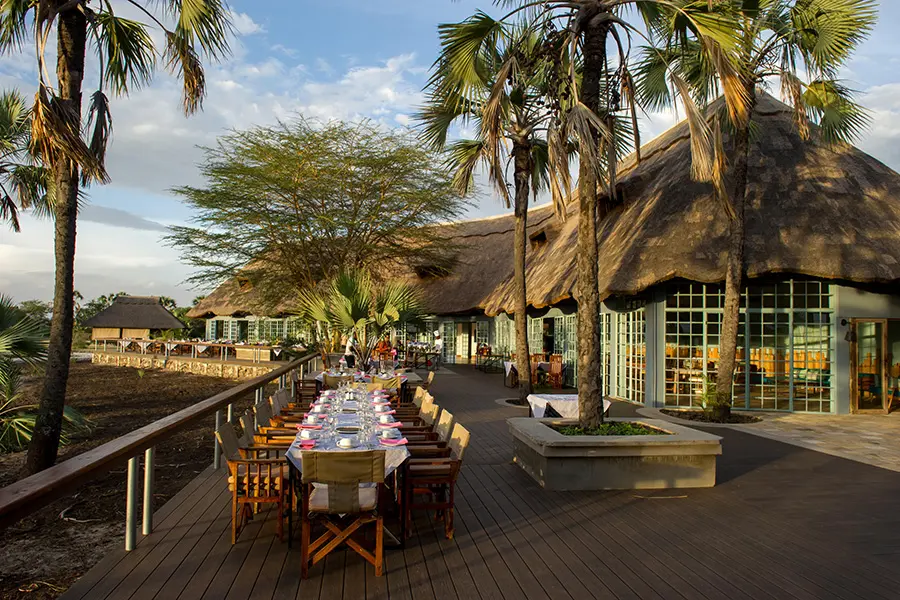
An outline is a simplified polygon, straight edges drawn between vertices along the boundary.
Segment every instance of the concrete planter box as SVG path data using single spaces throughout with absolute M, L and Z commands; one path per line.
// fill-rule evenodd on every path
M 596 490 L 693 488 L 714 486 L 716 479 L 716 457 L 721 454 L 720 437 L 661 420 L 637 418 L 615 420 L 639 423 L 666 431 L 672 435 L 604 436 L 566 436 L 546 425 L 575 425 L 575 420 L 512 418 L 507 420 L 514 442 L 514 461 L 547 490 Z

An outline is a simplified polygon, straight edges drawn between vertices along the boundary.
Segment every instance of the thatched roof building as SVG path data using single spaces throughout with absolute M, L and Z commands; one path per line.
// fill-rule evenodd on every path
M 751 146 L 747 197 L 745 261 L 750 278 L 782 273 L 859 283 L 900 284 L 900 175 L 869 155 L 849 145 L 832 146 L 816 139 L 803 140 L 795 129 L 790 108 L 763 93 L 753 114 L 758 133 Z M 702 282 L 724 281 L 727 219 L 715 201 L 711 185 L 690 180 L 690 141 L 687 123 L 682 122 L 644 146 L 640 163 L 631 155 L 620 165 L 619 205 L 600 228 L 600 288 L 603 297 L 634 294 L 675 277 Z M 442 225 L 457 247 L 450 270 L 416 267 L 400 277 L 422 289 L 430 313 L 449 314 L 513 312 L 513 215 Z M 573 297 L 576 274 L 577 214 L 572 210 L 566 222 L 559 222 L 549 204 L 529 210 L 527 276 L 529 304 L 539 309 Z M 218 288 L 188 314 L 192 317 L 254 313 L 255 294 L 232 279 Z
M 147 338 L 152 330 L 184 329 L 184 324 L 163 306 L 159 297 L 147 296 L 130 296 L 124 295 L 116 298 L 110 306 L 86 321 L 83 326 L 92 328 L 92 337 L 96 339 Z
M 749 278 L 786 273 L 855 283 L 900 284 L 900 174 L 851 145 L 832 146 L 816 139 L 803 140 L 795 128 L 790 108 L 768 95 L 761 95 L 753 117 L 758 133 L 751 146 L 745 219 L 746 229 L 745 262 Z M 640 164 L 631 155 L 621 164 L 619 194 L 623 203 L 609 216 L 599 231 L 600 249 L 599 282 L 602 297 L 632 295 L 664 281 L 676 278 L 708 283 L 724 281 L 728 219 L 716 203 L 711 185 L 690 180 L 690 140 L 687 122 L 682 122 L 644 146 Z M 547 248 L 530 252 L 527 281 L 529 302 L 535 306 L 550 305 L 574 290 L 574 252 L 577 240 L 577 218 L 569 219 Z M 509 312 L 513 307 L 512 280 L 508 278 L 489 297 L 483 308 L 489 313 Z

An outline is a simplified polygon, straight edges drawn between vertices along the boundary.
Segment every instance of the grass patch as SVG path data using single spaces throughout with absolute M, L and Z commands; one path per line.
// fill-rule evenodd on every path
M 645 435 L 669 435 L 664 431 L 638 423 L 612 421 L 603 423 L 597 427 L 587 428 L 572 425 L 562 426 L 550 426 L 560 433 L 567 436 L 622 436 Z
M 666 415 L 678 418 L 697 422 L 739 424 L 760 422 L 762 419 L 758 417 L 750 415 L 740 414 L 732 412 L 727 420 L 716 419 L 708 412 L 701 410 L 684 410 L 662 409 L 659 411 Z

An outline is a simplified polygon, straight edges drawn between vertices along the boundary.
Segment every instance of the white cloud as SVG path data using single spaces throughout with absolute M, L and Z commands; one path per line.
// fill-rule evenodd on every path
M 245 36 L 266 33 L 266 29 L 261 25 L 257 23 L 247 14 L 234 11 L 230 11 L 232 22 L 238 35 Z

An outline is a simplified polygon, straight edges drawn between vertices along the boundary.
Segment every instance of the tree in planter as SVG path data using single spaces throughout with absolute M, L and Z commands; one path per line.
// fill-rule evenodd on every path
M 674 73 L 684 82 L 698 103 L 707 104 L 723 89 L 737 88 L 740 93 L 727 98 L 723 109 L 712 116 L 716 195 L 729 221 L 724 306 L 715 394 L 707 394 L 705 408 L 716 420 L 727 421 L 731 410 L 744 269 L 745 209 L 750 145 L 753 132 L 752 112 L 755 105 L 759 86 L 765 85 L 767 79 L 780 78 L 783 97 L 793 107 L 797 130 L 804 139 L 816 134 L 828 143 L 853 140 L 869 122 L 865 110 L 853 101 L 852 92 L 837 81 L 836 76 L 860 42 L 867 37 L 876 21 L 877 5 L 873 0 L 800 0 L 782 1 L 734 0 L 720 3 L 720 8 L 731 10 L 740 22 L 736 71 L 723 76 L 706 47 L 694 40 L 685 40 L 666 29 L 661 30 L 661 45 L 645 48 L 643 58 L 636 72 L 639 99 L 648 107 L 658 109 L 673 104 L 673 95 L 668 84 L 670 74 Z M 725 148 L 722 129 L 731 133 L 730 144 Z M 734 99 L 744 102 L 744 110 L 733 110 Z
M 640 28 L 624 19 L 627 9 L 632 9 L 653 36 L 664 21 L 671 21 L 679 36 L 699 39 L 709 47 L 717 49 L 718 67 L 724 71 L 730 70 L 729 53 L 734 47 L 736 22 L 728 13 L 710 10 L 706 2 L 688 2 L 682 6 L 669 0 L 549 0 L 539 3 L 521 0 L 510 14 L 523 13 L 546 32 L 548 20 L 567 42 L 562 46 L 571 49 L 573 64 L 580 64 L 580 70 L 571 69 L 570 81 L 553 88 L 548 98 L 558 116 L 558 123 L 548 131 L 548 146 L 559 156 L 562 147 L 574 140 L 579 154 L 578 203 L 579 209 L 576 299 L 578 303 L 578 391 L 581 427 L 595 427 L 603 421 L 601 333 L 600 320 L 598 226 L 616 205 L 617 162 L 633 146 L 640 161 L 640 142 L 637 125 L 637 104 L 629 62 L 630 36 L 647 37 Z M 698 175 L 707 170 L 701 166 L 710 164 L 707 149 L 692 143 Z M 695 113 L 692 99 L 683 94 L 684 103 Z M 703 126 L 700 120 L 690 119 L 692 128 Z M 607 46 L 612 47 L 612 55 L 607 54 Z M 706 132 L 697 139 L 709 138 Z M 730 95 L 737 90 L 725 89 Z
M 300 318 L 309 323 L 314 331 L 319 331 L 321 338 L 335 339 L 342 335 L 353 336 L 352 349 L 358 365 L 363 368 L 378 342 L 402 324 L 419 322 L 424 315 L 422 303 L 417 291 L 412 287 L 398 283 L 378 283 L 365 271 L 357 270 L 340 273 L 320 290 L 312 289 L 301 292 L 298 303 Z M 318 340 L 323 350 L 327 346 Z
M 526 273 L 528 197 L 549 184 L 549 160 L 546 132 L 554 117 L 545 100 L 550 83 L 560 65 L 553 58 L 560 49 L 547 44 L 548 40 L 532 29 L 511 26 L 479 12 L 464 21 L 439 26 L 442 47 L 427 88 L 427 103 L 418 116 L 423 126 L 422 138 L 438 150 L 448 149 L 449 165 L 454 171 L 454 183 L 461 194 L 469 193 L 473 185 L 473 175 L 479 165 L 484 167 L 500 198 L 510 207 L 507 170 L 508 162 L 513 164 L 515 230 L 514 247 L 516 365 L 519 376 L 519 396 L 523 403 L 532 390 L 530 354 L 528 347 Z M 454 125 L 478 124 L 477 138 L 447 142 L 449 131 Z M 563 184 L 568 191 L 568 152 L 561 157 Z M 549 186 L 556 193 L 562 193 L 557 186 Z
M 4 221 L 16 232 L 20 231 L 19 214 L 21 210 L 29 210 L 41 216 L 49 214 L 52 204 L 47 194 L 48 182 L 48 173 L 39 163 L 30 151 L 31 134 L 31 111 L 23 97 L 16 91 L 5 91 L 0 96 L 0 221 Z
M 37 60 L 38 86 L 32 110 L 31 148 L 50 173 L 48 188 L 53 190 L 56 275 L 47 364 L 37 420 L 26 463 L 26 472 L 34 473 L 53 465 L 57 455 L 65 400 L 73 331 L 73 290 L 76 223 L 80 184 L 108 180 L 103 160 L 112 125 L 109 101 L 104 91 L 107 87 L 119 96 L 151 80 L 158 57 L 163 59 L 167 68 L 182 80 L 184 112 L 189 115 L 200 108 L 205 94 L 205 80 L 199 52 L 215 59 L 228 53 L 229 14 L 222 0 L 165 0 L 153 3 L 128 0 L 128 7 L 146 17 L 147 23 L 117 15 L 108 0 L 47 0 L 39 2 L 15 1 L 0 4 L 0 51 L 18 50 L 29 40 L 33 42 Z M 91 96 L 86 139 L 82 138 L 82 87 L 88 43 L 99 56 L 100 84 Z M 56 37 L 56 81 L 51 77 L 46 49 L 55 28 Z M 150 26 L 161 28 L 165 36 L 164 49 L 157 48 L 149 31 Z M 174 23 L 170 28 L 163 21 Z

